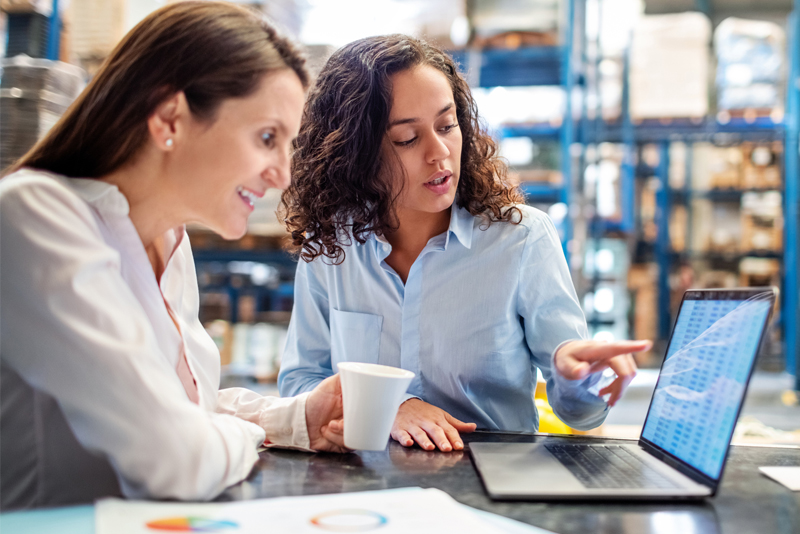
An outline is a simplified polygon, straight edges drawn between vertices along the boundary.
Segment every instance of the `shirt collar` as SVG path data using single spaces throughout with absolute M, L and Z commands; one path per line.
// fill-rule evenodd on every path
M 101 214 L 108 214 L 128 218 L 130 207 L 126 197 L 117 186 L 97 179 L 75 178 L 65 177 L 51 173 L 54 178 L 61 180 L 73 191 Z M 185 225 L 180 225 L 167 231 L 164 236 L 165 273 L 175 253 L 182 243 L 185 235 Z M 136 239 L 140 238 L 136 233 Z
M 445 248 L 447 248 L 451 235 L 454 235 L 461 244 L 467 249 L 471 249 L 472 239 L 473 235 L 474 217 L 466 209 L 459 207 L 454 203 L 452 207 L 450 224 L 446 241 L 445 242 Z
M 444 241 L 443 249 L 447 249 L 450 241 L 450 237 L 453 236 L 467 249 L 471 249 L 473 233 L 474 217 L 465 209 L 453 204 L 451 212 L 451 217 L 449 226 Z M 382 261 L 389 254 L 391 247 L 385 237 L 372 234 L 371 237 L 373 239 L 376 252 Z
M 100 212 L 120 216 L 128 216 L 130 208 L 127 199 L 119 190 L 116 185 L 109 184 L 97 179 L 67 178 L 66 183 L 76 194 Z

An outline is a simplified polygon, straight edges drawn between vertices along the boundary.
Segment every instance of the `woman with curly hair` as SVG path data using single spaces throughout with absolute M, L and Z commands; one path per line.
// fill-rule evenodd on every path
M 399 34 L 358 40 L 336 52 L 322 70 L 307 103 L 293 159 L 293 180 L 283 196 L 282 211 L 299 261 L 295 285 L 295 305 L 278 383 L 283 396 L 303 394 L 334 373 L 340 361 L 360 361 L 401 367 L 417 373 L 397 414 L 391 436 L 403 445 L 447 451 L 464 448 L 459 434 L 478 428 L 531 431 L 539 426 L 532 393 L 538 367 L 548 383 L 548 394 L 556 414 L 575 428 L 598 426 L 637 370 L 631 352 L 647 349 L 649 342 L 598 343 L 586 340 L 587 330 L 554 225 L 545 214 L 524 204 L 521 194 L 506 182 L 506 168 L 497 155 L 495 143 L 481 127 L 469 88 L 449 56 L 423 41 Z M 602 370 L 611 367 L 619 377 L 603 389 L 599 383 Z

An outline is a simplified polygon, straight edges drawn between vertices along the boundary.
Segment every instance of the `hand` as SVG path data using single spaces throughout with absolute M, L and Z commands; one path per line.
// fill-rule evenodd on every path
M 420 447 L 426 450 L 435 450 L 437 447 L 444 452 L 463 449 L 463 443 L 458 432 L 468 433 L 475 430 L 477 425 L 473 423 L 465 423 L 453 417 L 443 410 L 416 398 L 412 398 L 400 405 L 390 436 L 404 446 L 409 447 L 416 441 Z
M 343 407 L 340 378 L 337 374 L 322 381 L 310 394 L 306 402 L 306 421 L 311 448 L 320 451 L 343 452 L 350 451 L 344 446 L 343 431 Z
M 571 380 L 584 378 L 591 373 L 610 368 L 616 373 L 617 377 L 613 382 L 598 392 L 600 396 L 611 394 L 607 404 L 613 407 L 621 397 L 625 389 L 636 374 L 637 366 L 631 353 L 649 350 L 652 346 L 652 342 L 647 340 L 635 341 L 604 342 L 596 341 L 573 341 L 561 347 L 556 354 L 554 360 L 556 371 L 562 376 Z

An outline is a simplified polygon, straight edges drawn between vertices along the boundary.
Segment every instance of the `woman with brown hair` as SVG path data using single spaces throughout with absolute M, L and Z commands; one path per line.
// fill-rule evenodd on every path
M 198 320 L 199 297 L 192 255 L 184 224 L 198 221 L 228 239 L 243 236 L 254 199 L 270 188 L 288 185 L 290 149 L 299 127 L 308 78 L 302 56 L 262 18 L 243 8 L 219 2 L 180 2 L 153 12 L 126 36 L 60 122 L 0 182 L 0 326 L 2 472 L 0 493 L 4 509 L 89 501 L 103 495 L 207 500 L 247 476 L 256 460 L 259 445 L 342 451 L 341 398 L 338 376 L 322 382 L 310 394 L 297 399 L 266 398 L 244 389 L 218 390 L 220 377 L 219 351 Z
M 538 367 L 547 381 L 549 398 L 558 416 L 577 429 L 597 426 L 637 371 L 631 352 L 647 349 L 649 342 L 586 342 L 587 330 L 554 226 L 546 215 L 524 204 L 521 195 L 505 181 L 506 168 L 496 155 L 495 142 L 482 130 L 470 91 L 450 57 L 425 42 L 399 34 L 359 40 L 334 53 L 323 69 L 307 103 L 294 156 L 292 183 L 283 196 L 285 222 L 291 232 L 293 248 L 300 256 L 295 285 L 295 304 L 279 379 L 281 395 L 296 395 L 309 390 L 335 372 L 338 361 L 357 361 L 394 365 L 417 373 L 392 428 L 392 437 L 403 445 L 448 451 L 464 447 L 459 434 L 479 428 L 533 432 L 539 425 L 532 394 Z M 603 388 L 600 371 L 610 367 L 618 377 Z

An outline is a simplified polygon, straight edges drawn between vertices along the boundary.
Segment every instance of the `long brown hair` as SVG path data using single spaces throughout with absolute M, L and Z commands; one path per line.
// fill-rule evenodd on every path
M 487 224 L 498 221 L 518 222 L 521 214 L 514 204 L 523 202 L 523 196 L 506 182 L 507 167 L 497 155 L 496 144 L 479 123 L 477 109 L 466 81 L 460 76 L 452 59 L 441 50 L 421 40 L 403 35 L 388 35 L 357 40 L 334 53 L 321 72 L 307 102 L 292 164 L 292 184 L 283 194 L 280 212 L 291 235 L 290 250 L 308 262 L 322 255 L 339 264 L 345 259 L 344 247 L 354 240 L 363 244 L 372 233 L 381 235 L 397 228 L 394 204 L 397 192 L 389 172 L 381 172 L 384 167 L 381 148 L 387 129 L 391 103 L 391 75 L 420 65 L 428 65 L 440 71 L 447 77 L 453 92 L 458 123 L 462 134 L 461 171 L 455 202 L 475 216 L 483 216 Z
M 201 120 L 212 120 L 222 100 L 247 96 L 256 90 L 263 76 L 268 72 L 288 68 L 296 73 L 305 88 L 309 84 L 303 56 L 292 42 L 278 34 L 272 25 L 261 16 L 246 8 L 223 2 L 190 1 L 170 4 L 153 12 L 128 33 L 112 52 L 88 86 L 49 133 L 10 168 L 9 173 L 26 166 L 72 177 L 96 178 L 114 171 L 134 157 L 148 138 L 147 119 L 165 99 L 179 91 L 184 93 L 192 113 Z

